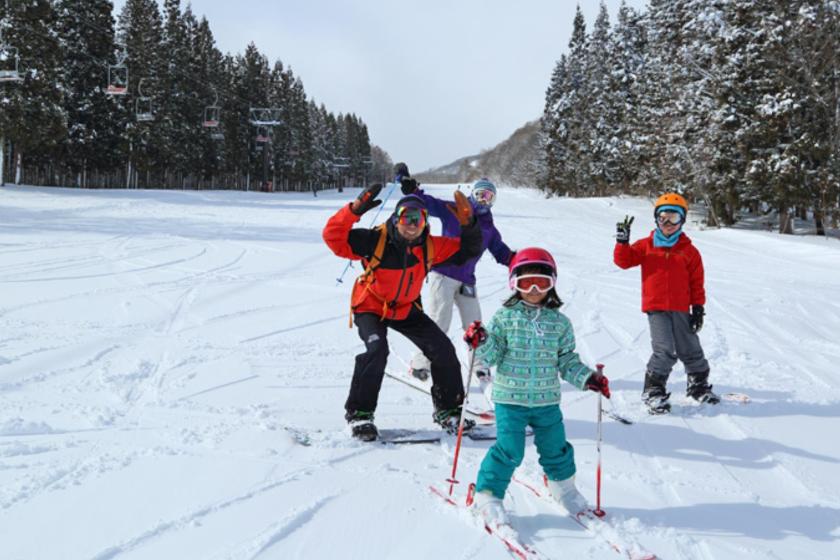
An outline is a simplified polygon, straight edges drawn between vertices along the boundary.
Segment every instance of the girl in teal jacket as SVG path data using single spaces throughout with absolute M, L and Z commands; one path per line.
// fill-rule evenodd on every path
M 587 503 L 574 484 L 575 465 L 573 447 L 567 440 L 559 403 L 561 399 L 560 377 L 581 390 L 589 389 L 610 397 L 607 378 L 583 364 L 575 351 L 574 333 L 570 320 L 557 309 L 563 304 L 555 292 L 556 264 L 548 252 L 537 247 L 517 251 L 510 263 L 510 286 L 515 292 L 493 316 L 486 331 L 478 321 L 471 325 L 464 338 L 475 349 L 476 359 L 497 367 L 492 389 L 498 438 L 482 461 L 476 485 L 475 504 L 487 524 L 507 524 L 502 501 L 515 469 L 523 461 L 527 425 L 533 428 L 540 463 L 547 476 L 552 496 L 572 515 L 586 509 Z

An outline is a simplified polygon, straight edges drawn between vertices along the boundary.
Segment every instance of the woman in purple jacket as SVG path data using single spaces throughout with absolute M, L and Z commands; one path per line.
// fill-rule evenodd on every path
M 507 268 L 513 252 L 503 241 L 501 235 L 494 224 L 491 209 L 496 199 L 497 191 L 496 186 L 485 177 L 474 183 L 469 198 L 482 232 L 482 253 L 461 265 L 442 265 L 433 267 L 428 277 L 430 298 L 424 302 L 424 310 L 445 333 L 451 325 L 453 305 L 457 307 L 461 317 L 462 329 L 466 330 L 473 321 L 481 320 L 481 311 L 476 289 L 475 267 L 485 250 L 489 249 L 497 262 Z M 414 178 L 406 177 L 401 180 L 402 193 L 415 194 L 423 198 L 430 216 L 438 217 L 442 223 L 442 236 L 459 236 L 459 223 L 452 209 L 454 203 L 436 198 L 423 192 Z M 430 372 L 430 362 L 421 351 L 413 357 L 411 364 L 411 374 L 422 381 L 428 379 Z M 477 360 L 474 369 L 483 391 L 490 381 L 489 368 Z

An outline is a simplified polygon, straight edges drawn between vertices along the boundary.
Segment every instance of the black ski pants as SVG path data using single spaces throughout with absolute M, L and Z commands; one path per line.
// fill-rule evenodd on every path
M 423 312 L 413 307 L 408 316 L 402 320 L 382 320 L 378 315 L 371 313 L 354 314 L 354 321 L 358 329 L 358 333 L 365 345 L 365 352 L 356 356 L 354 373 L 345 409 L 351 413 L 356 411 L 375 412 L 389 352 L 387 337 L 388 327 L 404 335 L 431 360 L 432 398 L 435 410 L 454 408 L 461 405 L 464 399 L 464 391 L 460 365 L 453 344 L 447 335 Z

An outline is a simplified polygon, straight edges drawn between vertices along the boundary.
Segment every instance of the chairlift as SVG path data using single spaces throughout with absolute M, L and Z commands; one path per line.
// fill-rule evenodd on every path
M 203 127 L 208 128 L 215 128 L 219 126 L 220 120 L 220 107 L 216 106 L 209 106 L 205 108 Z
M 210 138 L 213 140 L 219 141 L 223 141 L 225 138 L 224 132 L 220 129 L 219 128 L 215 128 L 210 134 Z
M 19 71 L 19 57 L 17 48 L 11 46 L 4 42 L 2 36 L 2 31 L 0 31 L 0 82 L 10 82 L 23 81 Z
M 346 157 L 335 157 L 333 162 L 332 167 L 340 169 L 341 168 L 350 168 L 350 158 Z
M 108 66 L 108 84 L 106 90 L 107 95 L 126 95 L 128 92 L 128 83 L 129 73 L 128 68 L 124 63 L 126 56 L 124 48 L 117 56 L 117 60 L 116 64 Z
M 265 127 L 278 126 L 282 124 L 282 109 L 274 108 L 249 108 L 249 119 L 251 124 L 255 126 L 261 126 Z
M 218 128 L 220 121 L 220 108 L 218 105 L 218 94 L 214 88 L 214 100 L 213 104 L 206 107 L 204 114 L 203 127 L 208 128 Z
M 257 128 L 256 143 L 261 144 L 268 143 L 270 140 L 270 129 L 266 126 L 260 126 Z
M 139 122 L 148 122 L 154 120 L 154 107 L 152 98 L 144 95 L 142 89 L 143 83 L 147 78 L 142 78 L 138 84 L 138 97 L 135 102 L 135 110 L 136 120 Z

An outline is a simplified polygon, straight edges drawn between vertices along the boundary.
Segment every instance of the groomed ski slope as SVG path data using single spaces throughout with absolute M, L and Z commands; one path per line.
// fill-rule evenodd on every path
M 344 428 L 343 407 L 355 356 L 363 346 L 348 324 L 349 287 L 358 265 L 335 284 L 346 263 L 331 254 L 320 238 L 325 219 L 358 193 L 272 194 L 226 192 L 102 191 L 5 187 L 0 192 L 0 559 L 57 559 L 508 559 L 505 548 L 426 490 L 449 476 L 454 440 L 447 438 L 439 445 L 387 446 L 350 441 Z M 652 228 L 651 201 L 631 198 L 548 200 L 534 190 L 501 189 L 495 213 L 497 225 L 513 249 L 538 244 L 551 250 L 559 265 L 558 290 L 576 330 L 579 351 L 585 362 L 605 362 L 616 410 L 639 421 L 630 427 L 605 419 L 603 506 L 623 537 L 666 559 L 827 559 L 840 557 L 840 247 L 838 240 L 731 229 L 700 231 L 693 215 L 686 229 L 704 256 L 708 296 L 706 325 L 701 334 L 716 391 L 749 393 L 753 402 L 701 408 L 683 403 L 684 374 L 678 364 L 670 382 L 676 408 L 672 416 L 649 417 L 640 411 L 638 395 L 649 350 L 647 322 L 640 310 L 640 271 L 621 271 L 612 264 L 614 224 L 626 214 L 635 215 L 634 241 Z M 619 555 L 519 487 L 512 487 L 505 502 L 520 536 L 548 558 L 619 559 Z M 596 396 L 567 386 L 562 407 L 577 459 L 579 488 L 594 501 Z M 430 398 L 385 378 L 376 419 L 383 428 L 432 428 Z M 478 290 L 488 318 L 508 293 L 506 271 L 487 254 L 478 267 Z M 473 479 L 489 443 L 467 441 L 461 455 L 459 493 Z M 390 368 L 403 371 L 413 351 L 405 339 L 392 333 Z M 533 483 L 541 472 L 532 446 L 517 476 Z M 301 445 L 287 428 L 308 431 L 311 445 Z M 435 186 L 429 191 L 449 198 L 454 186 Z M 467 358 L 454 326 L 451 334 L 463 359 Z M 379 218 L 384 218 L 400 194 L 396 192 Z

